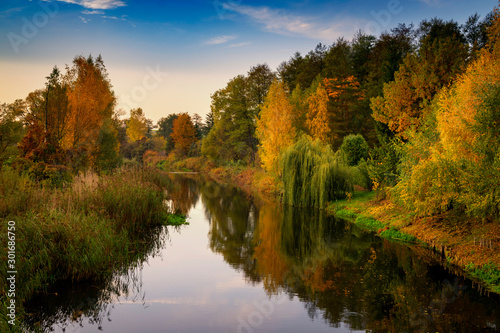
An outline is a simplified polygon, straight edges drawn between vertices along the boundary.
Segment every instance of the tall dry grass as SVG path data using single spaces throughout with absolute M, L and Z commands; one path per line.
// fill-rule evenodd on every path
M 93 173 L 80 174 L 65 188 L 49 188 L 41 186 L 22 175 L 7 169 L 0 172 L 0 217 L 2 222 L 0 229 L 1 262 L 0 303 L 4 302 L 6 289 L 7 221 L 15 221 L 17 284 L 18 288 L 16 297 L 17 303 L 21 304 L 37 291 L 41 291 L 50 283 L 60 279 L 80 280 L 85 279 L 99 279 L 133 259 L 140 235 L 152 227 L 165 223 L 168 213 L 164 203 L 166 190 L 169 186 L 169 179 L 154 169 L 123 169 L 112 175 L 98 176 Z M 0 311 L 0 322 L 3 315 L 4 307 Z M 0 330 L 5 328 L 0 325 Z

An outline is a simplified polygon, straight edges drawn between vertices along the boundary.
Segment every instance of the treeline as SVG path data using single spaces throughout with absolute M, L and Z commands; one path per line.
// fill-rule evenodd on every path
M 236 161 L 241 164 L 261 166 L 283 183 L 285 202 L 294 205 L 323 206 L 329 201 L 352 195 L 356 185 L 368 189 L 374 188 L 391 195 L 394 200 L 422 215 L 454 210 L 482 217 L 498 217 L 500 212 L 499 136 L 499 64 L 498 43 L 500 27 L 498 7 L 484 18 L 472 14 L 462 26 L 453 20 L 447 21 L 436 18 L 422 21 L 417 27 L 403 24 L 377 37 L 358 32 L 351 41 L 341 38 L 328 47 L 321 44 L 304 56 L 297 52 L 273 72 L 266 64 L 256 65 L 247 74 L 235 77 L 212 95 L 211 116 L 213 127 L 202 140 L 201 153 L 216 162 Z
M 171 152 L 179 156 L 199 155 L 200 145 L 199 141 L 210 129 L 210 117 L 204 123 L 200 116 L 195 114 L 192 118 L 186 113 L 172 114 L 159 120 L 155 126 L 140 107 L 130 110 L 130 117 L 123 119 L 125 111 L 117 108 L 117 101 L 101 55 L 95 58 L 90 55 L 88 57 L 78 56 L 73 59 L 71 66 L 67 65 L 63 74 L 56 66 L 46 78 L 45 87 L 32 92 L 24 99 L 19 99 L 10 104 L 0 104 L 0 168 L 8 166 L 28 175 L 35 181 L 58 186 L 71 181 L 72 177 L 81 171 L 92 170 L 99 173 L 109 173 L 124 164 L 142 164 L 144 157 L 164 156 Z
M 381 190 L 406 207 L 424 215 L 455 209 L 483 217 L 498 216 L 500 209 L 498 187 L 498 116 L 495 90 L 498 84 L 498 7 L 484 18 L 472 14 L 464 24 L 435 18 L 423 21 L 417 26 L 401 24 L 377 37 L 358 32 L 351 41 L 341 38 L 329 46 L 321 44 L 304 56 L 297 52 L 274 71 L 266 64 L 255 65 L 246 74 L 237 76 L 211 95 L 211 109 L 204 121 L 200 116 L 181 113 L 166 115 L 154 125 L 141 108 L 131 110 L 129 119 L 120 119 L 125 113 L 116 107 L 116 100 L 102 57 L 76 57 L 63 75 L 56 66 L 48 77 L 44 88 L 30 93 L 26 99 L 0 106 L 0 166 L 7 164 L 28 173 L 35 179 L 58 184 L 84 169 L 107 173 L 124 163 L 151 163 L 201 155 L 220 165 L 228 163 L 262 168 L 279 182 L 283 182 L 284 200 L 291 205 L 323 206 L 330 201 L 350 195 L 358 188 Z

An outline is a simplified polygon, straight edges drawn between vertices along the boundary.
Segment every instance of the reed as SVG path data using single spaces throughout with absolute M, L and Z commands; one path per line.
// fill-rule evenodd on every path
M 49 188 L 41 186 L 30 179 L 11 170 L 6 169 L 0 172 L 0 216 L 3 221 L 16 221 L 16 257 L 17 281 L 16 300 L 20 306 L 17 313 L 22 314 L 22 304 L 35 293 L 43 290 L 52 283 L 62 279 L 79 280 L 103 278 L 114 270 L 125 265 L 136 256 L 139 236 L 155 226 L 165 224 L 169 214 L 164 202 L 170 182 L 166 177 L 153 169 L 123 169 L 112 175 L 98 176 L 92 173 L 82 174 L 76 177 L 72 183 L 64 188 Z M 7 223 L 2 223 L 0 230 L 0 244 L 4 257 L 7 247 Z M 6 279 L 2 277 L 0 284 L 0 303 L 5 301 Z M 0 266 L 3 277 L 7 273 L 6 261 L 2 260 Z M 0 319 L 5 316 L 5 306 L 0 311 Z

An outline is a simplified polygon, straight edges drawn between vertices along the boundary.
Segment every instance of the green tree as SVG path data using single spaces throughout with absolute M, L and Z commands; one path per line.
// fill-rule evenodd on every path
M 284 203 L 292 206 L 313 207 L 321 208 L 325 206 L 327 202 L 342 198 L 345 198 L 347 192 L 352 192 L 353 188 L 349 179 L 350 177 L 346 168 L 336 160 L 333 152 L 330 146 L 317 139 L 313 141 L 309 136 L 304 136 L 285 151 L 282 157 L 284 192 Z
M 117 167 L 121 164 L 120 147 L 118 136 L 118 131 L 116 128 L 115 122 L 111 119 L 105 119 L 99 133 L 99 136 L 97 142 L 98 147 L 94 161 L 94 169 L 98 171 L 105 172 L 109 172 Z
M 202 148 L 202 153 L 212 159 L 217 160 L 230 160 L 234 161 L 241 160 L 247 163 L 254 163 L 257 146 L 257 140 L 255 137 L 255 120 L 253 112 L 249 108 L 247 97 L 247 82 L 244 76 L 240 75 L 231 80 L 224 89 L 216 91 L 212 96 L 211 110 L 213 115 L 214 125 L 207 136 L 203 139 Z
M 26 106 L 23 100 L 18 100 L 11 104 L 4 103 L 0 105 L 0 171 L 6 159 L 7 160 L 12 156 L 17 156 L 17 150 L 15 145 L 20 141 L 23 135 L 23 129 L 22 118 L 26 112 Z
M 272 72 L 267 64 L 258 64 L 260 65 L 253 66 L 248 72 L 246 77 L 248 105 L 249 109 L 253 112 L 254 117 L 257 117 L 259 114 L 262 106 L 267 95 L 270 87 L 276 75 Z
M 363 159 L 367 160 L 368 158 L 369 146 L 364 138 L 361 134 L 351 135 L 344 136 L 343 142 L 340 148 L 341 151 L 345 154 L 348 166 L 355 166 Z

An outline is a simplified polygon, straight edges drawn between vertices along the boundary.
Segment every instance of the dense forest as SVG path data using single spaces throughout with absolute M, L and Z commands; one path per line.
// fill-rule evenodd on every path
M 218 165 L 236 163 L 243 166 L 262 168 L 280 184 L 284 201 L 292 205 L 321 207 L 330 201 L 348 196 L 356 189 L 381 189 L 396 202 L 424 216 L 454 209 L 477 217 L 497 219 L 500 213 L 499 172 L 499 84 L 500 20 L 497 8 L 484 18 L 472 14 L 464 24 L 434 18 L 422 21 L 418 26 L 401 24 L 379 36 L 367 35 L 360 31 L 350 41 L 342 37 L 329 46 L 319 44 L 306 55 L 295 53 L 274 71 L 266 64 L 257 64 L 246 73 L 233 78 L 222 88 L 211 95 L 211 108 L 204 121 L 198 114 L 176 113 L 167 115 L 154 124 L 141 108 L 130 110 L 130 118 L 124 119 L 125 111 L 117 109 L 117 101 L 102 58 L 76 56 L 63 73 L 56 66 L 47 77 L 45 87 L 30 93 L 25 99 L 1 105 L 0 142 L 0 167 L 28 174 L 33 180 L 59 187 L 81 171 L 90 169 L 105 174 L 124 164 L 158 163 L 200 155 Z

